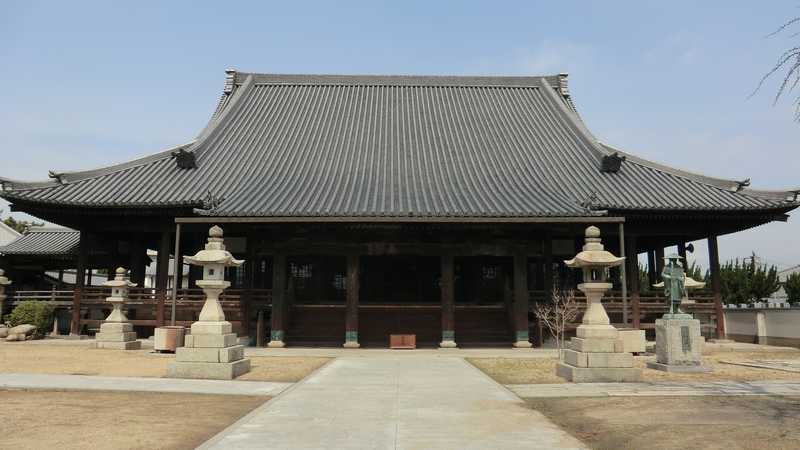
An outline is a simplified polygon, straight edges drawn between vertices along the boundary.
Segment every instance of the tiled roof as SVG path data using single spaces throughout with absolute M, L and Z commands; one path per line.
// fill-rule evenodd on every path
M 40 255 L 63 256 L 76 255 L 80 239 L 80 232 L 66 228 L 31 228 L 30 230 L 8 245 L 0 246 L 0 255 Z
M 195 141 L 138 161 L 87 172 L 56 174 L 57 180 L 33 185 L 5 180 L 2 196 L 9 200 L 94 207 L 173 206 L 197 207 L 203 215 L 270 217 L 526 217 L 595 215 L 607 210 L 786 210 L 797 206 L 793 192 L 763 192 L 747 189 L 742 183 L 696 175 L 624 154 L 626 159 L 617 173 L 600 171 L 602 158 L 618 151 L 596 141 L 575 112 L 562 76 L 538 77 L 446 77 L 284 75 L 229 73 L 224 94 L 208 126 Z M 181 148 L 195 155 L 197 169 L 179 168 L 171 154 Z

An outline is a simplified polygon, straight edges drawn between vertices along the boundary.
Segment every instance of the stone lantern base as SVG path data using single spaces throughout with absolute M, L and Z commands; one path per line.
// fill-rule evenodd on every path
M 232 332 L 232 324 L 226 321 L 216 322 L 205 321 L 192 323 L 190 335 L 185 336 L 185 346 L 177 348 L 175 361 L 169 365 L 168 376 L 176 378 L 212 379 L 230 380 L 250 371 L 251 364 L 249 359 L 244 358 L 244 345 L 238 345 L 238 339 L 236 334 Z
M 107 322 L 100 325 L 100 330 L 95 336 L 95 340 L 94 347 L 104 349 L 133 350 L 141 349 L 141 343 L 137 339 L 131 323 L 125 322 L 121 323 L 117 322 Z
M 563 361 L 558 363 L 556 370 L 557 375 L 569 381 L 580 383 L 589 382 L 639 382 L 641 375 L 641 370 L 634 367 L 633 355 L 624 351 L 624 344 L 617 329 L 609 325 L 582 325 L 577 328 L 577 336 L 570 341 L 569 349 L 563 350 Z

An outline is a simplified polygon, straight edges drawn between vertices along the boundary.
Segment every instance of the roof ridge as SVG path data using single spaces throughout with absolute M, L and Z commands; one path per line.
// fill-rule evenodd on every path
M 540 87 L 540 79 L 546 79 L 549 85 L 557 88 L 561 86 L 560 78 L 563 74 L 522 76 L 516 75 L 444 75 L 394 74 L 288 74 L 244 72 L 234 72 L 235 83 L 240 84 L 249 77 L 253 77 L 256 84 L 336 84 L 355 85 L 364 84 L 377 85 L 382 84 L 404 86 L 479 86 L 484 87 L 499 86 Z

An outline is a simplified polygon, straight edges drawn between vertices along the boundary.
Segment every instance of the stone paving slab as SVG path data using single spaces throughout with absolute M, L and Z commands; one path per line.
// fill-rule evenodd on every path
M 0 374 L 0 389 L 39 389 L 72 390 L 125 391 L 209 394 L 237 395 L 276 396 L 293 384 L 291 383 L 244 381 L 196 380 L 135 377 L 117 377 L 74 375 L 29 374 Z
M 508 388 L 519 396 L 525 398 L 587 397 L 636 396 L 717 396 L 762 395 L 800 396 L 800 381 L 763 381 L 741 382 L 724 381 L 722 382 L 697 383 L 687 382 L 629 383 L 533 384 L 507 385 Z
M 269 402 L 263 405 L 200 447 L 204 449 L 253 449 L 257 448 L 302 449 L 552 449 L 586 448 L 583 444 L 555 425 L 540 413 L 526 406 L 523 401 L 460 358 L 444 358 L 422 355 L 412 356 L 405 354 L 401 356 L 375 358 L 341 357 L 333 361 Z

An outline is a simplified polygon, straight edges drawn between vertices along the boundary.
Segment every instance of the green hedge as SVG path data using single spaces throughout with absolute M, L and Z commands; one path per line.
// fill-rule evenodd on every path
M 52 327 L 54 316 L 54 306 L 47 303 L 38 301 L 25 301 L 17 305 L 11 313 L 6 316 L 6 320 L 12 327 L 23 324 L 30 324 L 37 327 L 36 334 L 40 336 L 48 332 Z

